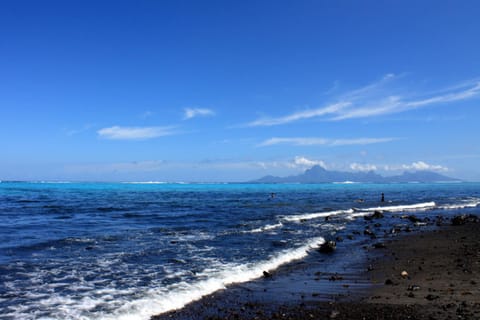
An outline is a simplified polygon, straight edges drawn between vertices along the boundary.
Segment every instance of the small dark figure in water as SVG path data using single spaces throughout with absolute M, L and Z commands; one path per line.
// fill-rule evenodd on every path
M 275 198 L 276 194 L 275 193 L 271 193 L 271 197 L 272 199 Z
M 381 202 L 384 202 L 385 201 L 384 197 L 384 193 L 382 193 L 381 196 Z

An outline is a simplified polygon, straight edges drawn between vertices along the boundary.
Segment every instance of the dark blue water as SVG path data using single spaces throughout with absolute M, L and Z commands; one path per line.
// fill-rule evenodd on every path
M 231 283 L 244 282 L 261 276 L 263 270 L 273 270 L 288 262 L 303 258 L 325 238 L 344 233 L 363 223 L 362 216 L 382 207 L 387 213 L 412 212 L 420 217 L 474 212 L 480 203 L 480 184 L 468 183 L 442 184 L 390 184 L 255 185 L 241 184 L 163 184 L 49 183 L 3 182 L 0 187 L 0 319 L 147 319 L 152 315 L 176 308 Z M 386 203 L 379 202 L 382 191 L 386 197 Z

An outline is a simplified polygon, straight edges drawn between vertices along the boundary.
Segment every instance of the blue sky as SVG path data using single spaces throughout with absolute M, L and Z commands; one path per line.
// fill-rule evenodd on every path
M 0 11 L 0 179 L 56 180 L 173 181 L 244 181 L 268 174 L 281 175 L 296 174 L 315 164 L 334 170 L 374 170 L 389 176 L 407 170 L 432 170 L 464 179 L 480 180 L 480 128 L 478 122 L 480 118 L 480 3 L 476 1 L 20 1 L 1 1 Z

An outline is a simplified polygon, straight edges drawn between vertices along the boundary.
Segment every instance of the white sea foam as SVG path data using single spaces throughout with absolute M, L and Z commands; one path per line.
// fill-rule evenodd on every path
M 102 315 L 101 319 L 139 320 L 148 319 L 153 315 L 163 313 L 172 310 L 181 308 L 188 303 L 199 299 L 204 296 L 224 288 L 230 284 L 246 282 L 261 277 L 264 270 L 274 270 L 286 263 L 303 258 L 308 254 L 308 250 L 317 245 L 325 241 L 322 237 L 312 239 L 302 246 L 295 249 L 287 250 L 281 252 L 264 261 L 256 263 L 240 264 L 224 264 L 219 267 L 213 268 L 204 275 L 209 277 L 205 280 L 194 283 L 181 282 L 173 285 L 167 288 L 158 288 L 149 290 L 143 298 L 131 300 L 124 305 L 111 315 Z
M 153 315 L 181 308 L 190 302 L 194 301 L 234 283 L 242 283 L 261 277 L 264 271 L 273 271 L 282 265 L 306 257 L 309 250 L 324 242 L 322 237 L 311 239 L 298 247 L 281 251 L 262 261 L 242 264 L 238 263 L 223 263 L 218 260 L 211 260 L 208 268 L 197 274 L 198 280 L 192 282 L 182 281 L 169 285 L 165 285 L 160 282 L 150 288 L 139 291 L 134 281 L 126 288 L 120 289 L 113 283 L 98 287 L 94 286 L 82 287 L 86 284 L 83 280 L 79 284 L 69 287 L 72 293 L 65 295 L 55 292 L 53 285 L 49 293 L 43 297 L 39 295 L 35 305 L 18 305 L 8 311 L 6 316 L 16 319 L 30 319 L 55 320 L 59 319 L 84 320 L 147 320 Z M 54 311 L 49 315 L 45 315 L 45 310 Z M 36 276 L 32 273 L 31 278 Z M 21 288 L 17 288 L 21 292 Z
M 258 228 L 253 229 L 248 231 L 244 231 L 244 233 L 259 233 L 272 230 L 275 229 L 280 228 L 284 225 L 281 223 L 276 223 L 278 224 L 274 224 L 268 225 Z
M 436 208 L 436 202 L 426 202 L 424 203 L 420 203 L 407 205 L 387 206 L 383 206 L 367 208 L 354 208 L 354 213 L 351 214 L 350 217 L 355 217 L 364 216 L 370 214 L 371 212 L 378 211 L 400 212 L 409 211 L 421 211 L 428 210 Z
M 465 200 L 460 203 L 453 204 L 449 204 L 443 205 L 439 207 L 440 209 L 451 210 L 457 209 L 472 208 L 476 207 L 480 205 L 480 199 L 471 199 L 469 200 Z
M 366 209 L 363 210 L 368 211 L 374 211 L 379 210 L 395 212 L 407 211 L 414 210 L 412 211 L 419 210 L 430 209 L 435 207 L 436 203 L 432 201 L 433 202 L 428 202 L 412 204 L 408 205 L 386 206 L 375 207 Z
M 311 213 L 296 215 L 284 216 L 282 219 L 286 221 L 300 222 L 302 221 L 314 219 L 331 216 L 343 214 L 349 214 L 353 213 L 353 209 L 349 209 L 347 210 L 343 210 L 329 211 L 323 212 Z
M 27 183 L 34 184 L 71 184 L 75 182 L 67 181 L 46 181 L 42 180 L 40 181 L 27 181 Z
M 160 181 L 137 181 L 139 182 L 133 181 L 135 182 L 123 182 L 121 183 L 128 184 L 168 184 L 168 182 Z

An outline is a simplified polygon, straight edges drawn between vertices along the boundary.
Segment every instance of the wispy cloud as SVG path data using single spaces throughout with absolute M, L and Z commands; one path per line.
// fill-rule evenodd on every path
M 318 108 L 299 111 L 286 115 L 278 117 L 264 117 L 253 121 L 247 124 L 247 126 L 273 126 L 286 124 L 302 120 L 316 118 L 331 121 L 335 121 L 359 118 L 375 117 L 389 114 L 398 113 L 425 107 L 438 105 L 471 99 L 480 95 L 480 81 L 468 81 L 445 89 L 439 90 L 432 94 L 414 95 L 409 93 L 405 94 L 398 94 L 398 88 L 391 88 L 391 84 L 396 80 L 402 77 L 392 74 L 387 74 L 379 80 L 363 87 L 346 92 L 338 97 L 336 102 Z M 407 88 L 407 92 L 414 91 Z
M 263 147 L 281 144 L 285 144 L 297 146 L 311 146 L 315 145 L 332 146 L 359 145 L 365 145 L 379 143 L 383 143 L 393 141 L 398 139 L 394 138 L 363 138 L 341 139 L 332 139 L 316 137 L 287 137 L 281 138 L 277 137 L 273 137 L 264 141 L 257 146 Z
M 215 114 L 215 112 L 213 110 L 204 108 L 185 108 L 184 111 L 184 120 L 188 120 L 196 117 L 203 116 L 214 116 Z
M 350 167 L 351 170 L 356 171 L 366 172 L 371 171 L 375 171 L 377 170 L 377 166 L 372 164 L 367 164 L 351 163 L 349 167 Z
M 102 138 L 114 140 L 142 140 L 154 138 L 171 135 L 175 134 L 174 127 L 129 127 L 113 126 L 111 127 L 103 128 L 97 131 L 98 135 Z
M 303 170 L 307 168 L 311 168 L 313 166 L 318 165 L 324 168 L 327 168 L 327 164 L 322 160 L 310 159 L 304 156 L 296 156 L 292 159 L 286 159 L 266 161 L 256 160 L 247 160 L 241 161 L 231 160 L 227 161 L 223 160 L 217 161 L 205 161 L 201 163 L 196 164 L 196 166 L 201 167 L 206 167 L 218 169 L 254 169 L 254 168 L 267 170 L 270 169 L 299 169 Z
M 409 164 L 400 164 L 386 165 L 382 166 L 384 171 L 400 171 L 404 170 L 423 171 L 437 171 L 444 172 L 449 171 L 448 167 L 436 164 L 430 164 L 424 161 L 416 161 Z
M 314 109 L 310 109 L 297 112 L 291 114 L 286 116 L 274 118 L 262 118 L 251 122 L 246 125 L 250 126 L 271 126 L 285 124 L 300 120 L 323 116 L 330 114 L 337 114 L 342 109 L 350 105 L 350 102 L 340 102 L 325 107 Z
M 448 168 L 440 165 L 435 165 L 429 164 L 423 161 L 418 161 L 408 165 L 402 165 L 402 168 L 406 170 L 413 170 L 422 171 L 426 170 L 439 171 L 448 171 Z
M 460 88 L 457 87 L 454 92 L 449 92 L 421 99 L 409 99 L 398 96 L 391 96 L 387 97 L 382 100 L 374 100 L 368 103 L 369 105 L 354 108 L 340 113 L 331 120 L 340 120 L 378 116 L 395 113 L 403 112 L 428 106 L 470 99 L 480 94 L 480 82 L 476 83 L 472 83 Z
M 467 84 L 467 87 L 461 88 L 461 90 L 458 90 L 441 95 L 434 96 L 429 98 L 412 101 L 406 103 L 406 107 L 419 107 L 432 104 L 440 103 L 444 103 L 463 100 L 472 98 L 479 94 L 480 94 L 480 82 L 477 82 L 473 84 Z

